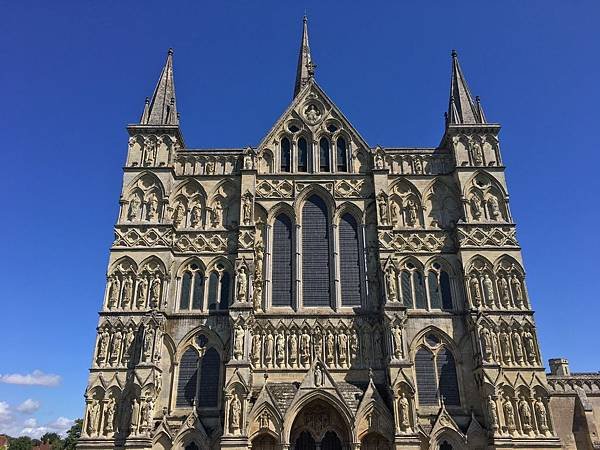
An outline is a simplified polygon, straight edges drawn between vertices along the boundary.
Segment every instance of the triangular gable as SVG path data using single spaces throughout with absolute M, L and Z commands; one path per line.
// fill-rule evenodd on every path
M 270 144 L 281 129 L 283 129 L 285 122 L 291 118 L 302 121 L 307 127 L 311 128 L 319 125 L 329 119 L 335 119 L 341 122 L 346 132 L 352 136 L 360 146 L 369 151 L 369 147 L 364 139 L 356 130 L 347 118 L 316 82 L 312 78 L 295 98 L 275 123 L 260 143 L 258 147 L 259 151 Z M 313 100 L 323 104 L 325 110 L 322 115 L 316 123 L 311 124 L 304 118 L 300 107 L 310 100 Z
M 237 368 L 236 368 L 234 372 L 231 376 L 227 382 L 225 386 L 225 390 L 229 390 L 230 388 L 236 384 L 237 384 L 241 385 L 245 392 L 249 392 L 249 387 L 246 381 L 242 376 Z
M 357 432 L 359 438 L 363 435 L 369 432 L 377 432 L 386 436 L 390 439 L 393 439 L 394 421 L 392 415 L 383 400 L 371 378 L 359 405 L 356 414 L 358 427 Z
M 456 423 L 452 417 L 448 412 L 443 402 L 439 412 L 431 431 L 430 436 L 433 437 L 439 435 L 448 430 L 450 430 L 460 436 L 464 441 L 465 436 Z
M 209 448 L 210 441 L 209 436 L 205 428 L 199 418 L 195 406 L 192 411 L 185 420 L 180 428 L 177 433 L 176 441 L 183 441 L 183 439 L 187 433 L 192 434 L 194 438 L 198 438 L 200 440 L 201 448 Z

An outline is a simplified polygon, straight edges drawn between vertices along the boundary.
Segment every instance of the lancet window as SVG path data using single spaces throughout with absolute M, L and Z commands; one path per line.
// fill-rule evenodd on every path
M 328 138 L 322 137 L 319 142 L 319 168 L 320 172 L 330 172 L 330 144 Z
M 399 282 L 400 286 L 399 290 L 402 303 L 409 308 L 432 310 L 438 309 L 449 310 L 453 309 L 451 278 L 448 272 L 437 262 L 432 264 L 431 268 L 427 272 L 426 280 L 421 269 L 411 262 L 406 262 L 400 272 Z
M 280 172 L 291 172 L 291 146 L 290 141 L 286 136 L 281 140 L 280 157 Z
M 200 336 L 197 341 L 204 339 L 204 343 L 198 342 L 199 348 L 192 346 L 185 351 L 182 356 L 178 367 L 179 371 L 177 387 L 176 402 L 176 407 L 191 407 L 195 404 L 201 408 L 213 408 L 218 407 L 221 381 L 221 365 L 220 356 L 217 350 L 213 347 L 207 349 L 203 347 L 206 343 L 206 338 Z
M 339 257 L 341 292 L 341 302 L 342 306 L 361 306 L 361 298 L 363 269 L 361 266 L 359 233 L 358 225 L 355 218 L 348 213 L 343 215 L 339 223 L 338 231 L 339 233 Z
M 424 339 L 424 345 L 420 346 L 415 355 L 415 373 L 416 375 L 419 404 L 423 406 L 435 406 L 439 405 L 442 398 L 445 405 L 454 406 L 460 406 L 460 398 L 455 359 L 452 353 L 440 340 L 435 334 L 429 334 Z
M 217 263 L 214 268 L 207 277 L 198 263 L 191 263 L 186 267 L 181 276 L 180 280 L 179 303 L 179 311 L 224 310 L 228 308 L 230 301 L 230 275 L 223 264 Z
M 298 172 L 308 172 L 308 146 L 307 142 L 305 138 L 302 137 L 298 139 L 297 147 L 298 149 Z
M 346 140 L 342 137 L 338 137 L 336 145 L 336 154 L 337 172 L 348 172 L 348 162 Z
M 302 260 L 303 306 L 327 306 L 331 304 L 330 294 L 331 290 L 330 281 L 330 223 L 327 208 L 324 201 L 318 195 L 313 195 L 306 200 L 302 210 Z
M 293 229 L 291 220 L 287 214 L 279 214 L 275 219 L 273 226 L 272 265 L 272 306 L 292 306 L 293 280 L 293 272 L 292 268 L 293 256 Z

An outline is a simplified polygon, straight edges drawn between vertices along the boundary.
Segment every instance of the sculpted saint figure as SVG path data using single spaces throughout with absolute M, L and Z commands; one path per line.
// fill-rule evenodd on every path
M 383 194 L 380 194 L 378 198 L 379 214 L 382 225 L 387 225 L 388 223 L 388 209 L 387 200 Z
M 500 344 L 503 358 L 505 363 L 507 364 L 511 364 L 512 362 L 512 357 L 510 347 L 510 339 L 508 335 L 504 330 L 500 334 Z
M 520 399 L 518 407 L 522 426 L 525 432 L 529 432 L 532 428 L 532 422 L 531 409 L 528 402 L 526 401 L 524 396 L 520 396 Z
M 317 364 L 314 370 L 314 383 L 316 387 L 318 387 L 322 386 L 323 382 L 323 373 L 321 368 L 319 364 Z
M 375 168 L 379 170 L 384 169 L 384 160 L 383 156 L 381 152 L 377 152 L 375 155 Z
M 154 333 L 151 327 L 147 327 L 144 334 L 143 349 L 143 355 L 144 361 L 148 362 L 151 360 L 152 350 L 154 338 Z
M 298 340 L 297 335 L 293 332 L 292 332 L 289 338 L 289 361 L 291 366 L 294 367 L 296 366 L 298 347 Z
M 205 171 L 207 175 L 213 175 L 215 172 L 215 162 L 211 159 L 210 159 L 206 162 Z
M 141 201 L 138 195 L 134 195 L 131 200 L 130 200 L 128 209 L 127 218 L 130 221 L 134 221 L 138 219 L 140 211 Z
M 501 219 L 501 215 L 499 207 L 499 203 L 496 197 L 492 195 L 488 198 L 487 202 L 489 208 L 490 216 L 493 220 L 497 220 Z
M 411 199 L 407 201 L 406 212 L 406 217 L 407 225 L 410 226 L 414 226 L 417 222 L 417 207 L 415 201 Z
M 505 397 L 503 408 L 504 412 L 504 416 L 507 428 L 509 432 L 513 432 L 516 428 L 514 408 L 511 401 L 509 397 Z
M 492 344 L 490 332 L 487 328 L 483 327 L 481 331 L 481 335 L 483 344 L 483 357 L 484 361 L 489 362 L 492 360 Z
M 323 357 L 323 338 L 320 331 L 319 331 L 314 335 L 313 340 L 313 344 L 314 348 L 315 358 L 319 358 L 322 359 Z
M 132 432 L 134 435 L 138 434 L 139 417 L 140 411 L 140 403 L 137 398 L 133 398 L 132 401 L 131 412 L 132 410 L 131 419 L 131 428 Z
M 338 361 L 343 365 L 345 365 L 347 361 L 347 347 L 348 339 L 346 333 L 342 333 L 338 335 Z
M 231 433 L 235 433 L 239 430 L 240 426 L 241 414 L 241 403 L 239 399 L 237 394 L 234 393 L 231 398 L 230 415 L 230 421 Z
M 490 422 L 490 426 L 492 430 L 496 430 L 498 427 L 498 412 L 496 402 L 492 396 L 488 396 L 487 400 L 487 404 L 488 414 Z
M 177 203 L 173 212 L 172 217 L 175 227 L 179 228 L 183 223 L 185 219 L 186 211 L 185 207 L 181 202 L 177 202 Z
M 350 335 L 349 345 L 350 349 L 350 356 L 353 361 L 355 361 L 358 359 L 358 355 L 359 345 L 357 334 L 353 331 Z
M 474 220 L 479 220 L 481 217 L 482 213 L 481 202 L 477 196 L 473 195 L 471 198 L 470 203 L 471 209 L 471 213 Z
M 212 224 L 213 228 L 216 228 L 223 227 L 224 223 L 223 222 L 224 209 L 222 201 L 219 199 L 217 199 L 214 205 L 213 210 Z
M 397 301 L 396 282 L 396 272 L 392 266 L 391 266 L 386 269 L 385 274 L 385 278 L 388 294 L 388 298 L 391 303 Z
M 127 276 L 125 279 L 123 288 L 121 304 L 123 308 L 128 308 L 131 306 L 133 286 L 133 281 L 131 276 Z
M 418 158 L 416 158 L 414 162 L 415 172 L 417 174 L 422 174 L 423 172 L 423 166 L 421 160 Z
M 518 277 L 514 274 L 513 275 L 511 279 L 511 284 L 516 305 L 519 308 L 523 307 L 523 298 L 524 300 L 522 286 L 520 281 Z
M 549 430 L 547 416 L 547 411 L 544 403 L 541 398 L 542 397 L 537 397 L 534 407 L 539 428 L 540 431 L 544 433 Z
M 394 347 L 394 355 L 395 359 L 402 359 L 403 354 L 402 337 L 402 331 L 400 327 L 401 326 L 396 326 L 392 328 L 392 332 Z
M 110 335 L 106 329 L 104 329 L 99 336 L 98 346 L 97 365 L 101 365 L 105 362 L 109 345 Z
M 483 281 L 484 296 L 485 294 L 487 304 L 489 307 L 493 307 L 495 302 L 495 298 L 493 286 L 493 283 L 489 275 L 490 274 L 485 273 Z
M 274 339 L 272 334 L 268 333 L 266 336 L 265 341 L 265 361 L 268 367 L 269 366 L 270 366 L 272 359 L 273 355 L 273 351 Z
M 498 285 L 500 296 L 500 300 L 502 305 L 506 308 L 510 307 L 510 299 L 508 283 L 505 277 L 501 275 L 499 279 L 498 280 Z
M 247 225 L 252 221 L 252 200 L 251 195 L 246 195 L 243 199 L 243 203 L 242 207 L 243 211 L 243 223 Z
M 158 274 L 155 274 L 155 277 L 151 287 L 150 294 L 150 308 L 158 308 L 160 303 L 161 289 L 161 280 Z
M 87 426 L 87 432 L 88 436 L 92 436 L 97 434 L 98 430 L 98 425 L 100 410 L 100 405 L 99 400 L 93 399 L 88 409 Z
M 260 334 L 257 333 L 252 336 L 251 353 L 251 358 L 254 364 L 256 365 L 256 363 L 260 361 L 261 342 L 261 338 Z
M 409 402 L 404 393 L 402 391 L 399 396 L 398 405 L 399 422 L 401 431 L 406 431 L 410 429 L 410 407 Z
M 128 362 L 131 355 L 132 345 L 135 336 L 134 335 L 134 330 L 133 326 L 130 326 L 127 331 L 125 335 L 124 342 L 124 348 L 122 360 L 122 361 L 125 366 Z
M 238 325 L 235 329 L 234 336 L 234 356 L 236 360 L 242 359 L 244 350 L 244 342 L 245 332 L 242 326 Z
M 476 275 L 472 275 L 469 282 L 473 306 L 478 307 L 481 305 L 481 297 L 480 282 Z
M 400 213 L 400 208 L 398 204 L 394 199 L 390 203 L 390 210 L 392 223 L 395 228 L 399 225 Z
M 110 358 L 112 363 L 118 362 L 121 348 L 122 340 L 122 335 L 121 331 L 118 330 L 113 336 L 111 354 Z
M 301 356 L 302 362 L 305 366 L 309 363 L 310 359 L 310 340 L 311 340 L 310 336 L 307 332 L 305 329 L 301 337 Z
M 146 295 L 147 283 L 146 279 L 143 276 L 139 278 L 137 288 L 136 303 L 136 307 L 139 309 L 143 308 L 145 304 L 146 300 Z
M 473 161 L 475 165 L 479 166 L 483 164 L 483 154 L 481 146 L 479 143 L 473 143 L 472 147 L 473 155 Z
M 148 221 L 152 221 L 158 218 L 158 208 L 159 204 L 158 199 L 155 193 L 151 192 L 149 195 L 147 202 L 147 211 L 146 218 Z
M 516 331 L 515 330 L 512 334 L 513 352 L 514 350 L 515 360 L 521 365 L 524 361 L 523 349 L 520 334 Z
M 114 420 L 116 404 L 114 398 L 110 398 L 110 399 L 106 406 L 105 415 L 105 434 L 108 435 L 114 431 Z
M 530 364 L 537 364 L 537 356 L 536 354 L 534 338 L 531 332 L 526 331 L 523 335 L 523 339 L 525 348 L 525 351 L 527 355 L 527 359 Z
M 334 337 L 331 331 L 329 331 L 326 338 L 326 358 L 328 362 L 328 363 L 332 363 L 334 361 L 335 349 L 335 344 Z
M 198 228 L 201 224 L 201 210 L 200 206 L 197 204 L 192 207 L 192 208 L 190 212 L 190 223 L 191 227 L 196 228 Z
M 276 342 L 276 355 L 277 365 L 282 366 L 285 360 L 285 341 L 284 336 L 282 332 L 277 333 Z
M 247 298 L 247 287 L 248 283 L 246 271 L 245 267 L 241 266 L 238 270 L 237 275 L 237 293 L 239 302 L 246 302 Z
M 118 298 L 119 294 L 119 283 L 118 279 L 115 277 L 110 279 L 110 283 L 108 299 L 108 308 L 111 309 L 117 305 Z

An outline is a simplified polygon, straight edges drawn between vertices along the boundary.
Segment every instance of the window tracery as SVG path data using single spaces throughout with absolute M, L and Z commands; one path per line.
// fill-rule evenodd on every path
M 469 209 L 470 219 L 475 222 L 508 222 L 508 211 L 506 201 L 501 189 L 496 181 L 489 176 L 483 173 L 479 173 L 473 179 L 467 195 Z
M 126 196 L 121 213 L 122 220 L 129 222 L 161 222 L 163 203 L 163 188 L 161 182 L 153 175 L 146 173 L 138 178 L 130 187 Z

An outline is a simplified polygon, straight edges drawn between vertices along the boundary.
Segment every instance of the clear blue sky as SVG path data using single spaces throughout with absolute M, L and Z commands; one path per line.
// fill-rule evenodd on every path
M 3 185 L 3 256 L 0 260 L 2 315 L 0 330 L 0 431 L 39 433 L 41 428 L 58 429 L 82 414 L 84 391 L 104 285 L 109 245 L 112 241 L 127 141 L 125 125 L 140 119 L 144 98 L 152 92 L 169 46 L 175 47 L 175 80 L 184 136 L 191 147 L 256 145 L 291 100 L 303 12 L 309 15 L 311 45 L 319 82 L 371 145 L 436 146 L 443 133 L 443 115 L 448 99 L 451 48 L 456 48 L 472 92 L 481 96 L 488 119 L 502 123 L 501 142 L 511 196 L 512 213 L 517 221 L 544 357 L 568 356 L 575 371 L 599 371 L 598 239 L 592 231 L 600 220 L 598 171 L 600 160 L 597 136 L 600 100 L 600 3 L 596 1 L 542 1 L 490 2 L 361 2 L 360 6 L 343 2 L 299 1 L 161 2 L 4 2 L 0 22 L 1 90 Z M 36 370 L 61 377 L 56 387 L 22 383 L 55 384 L 56 378 L 3 376 L 7 374 L 31 375 Z

